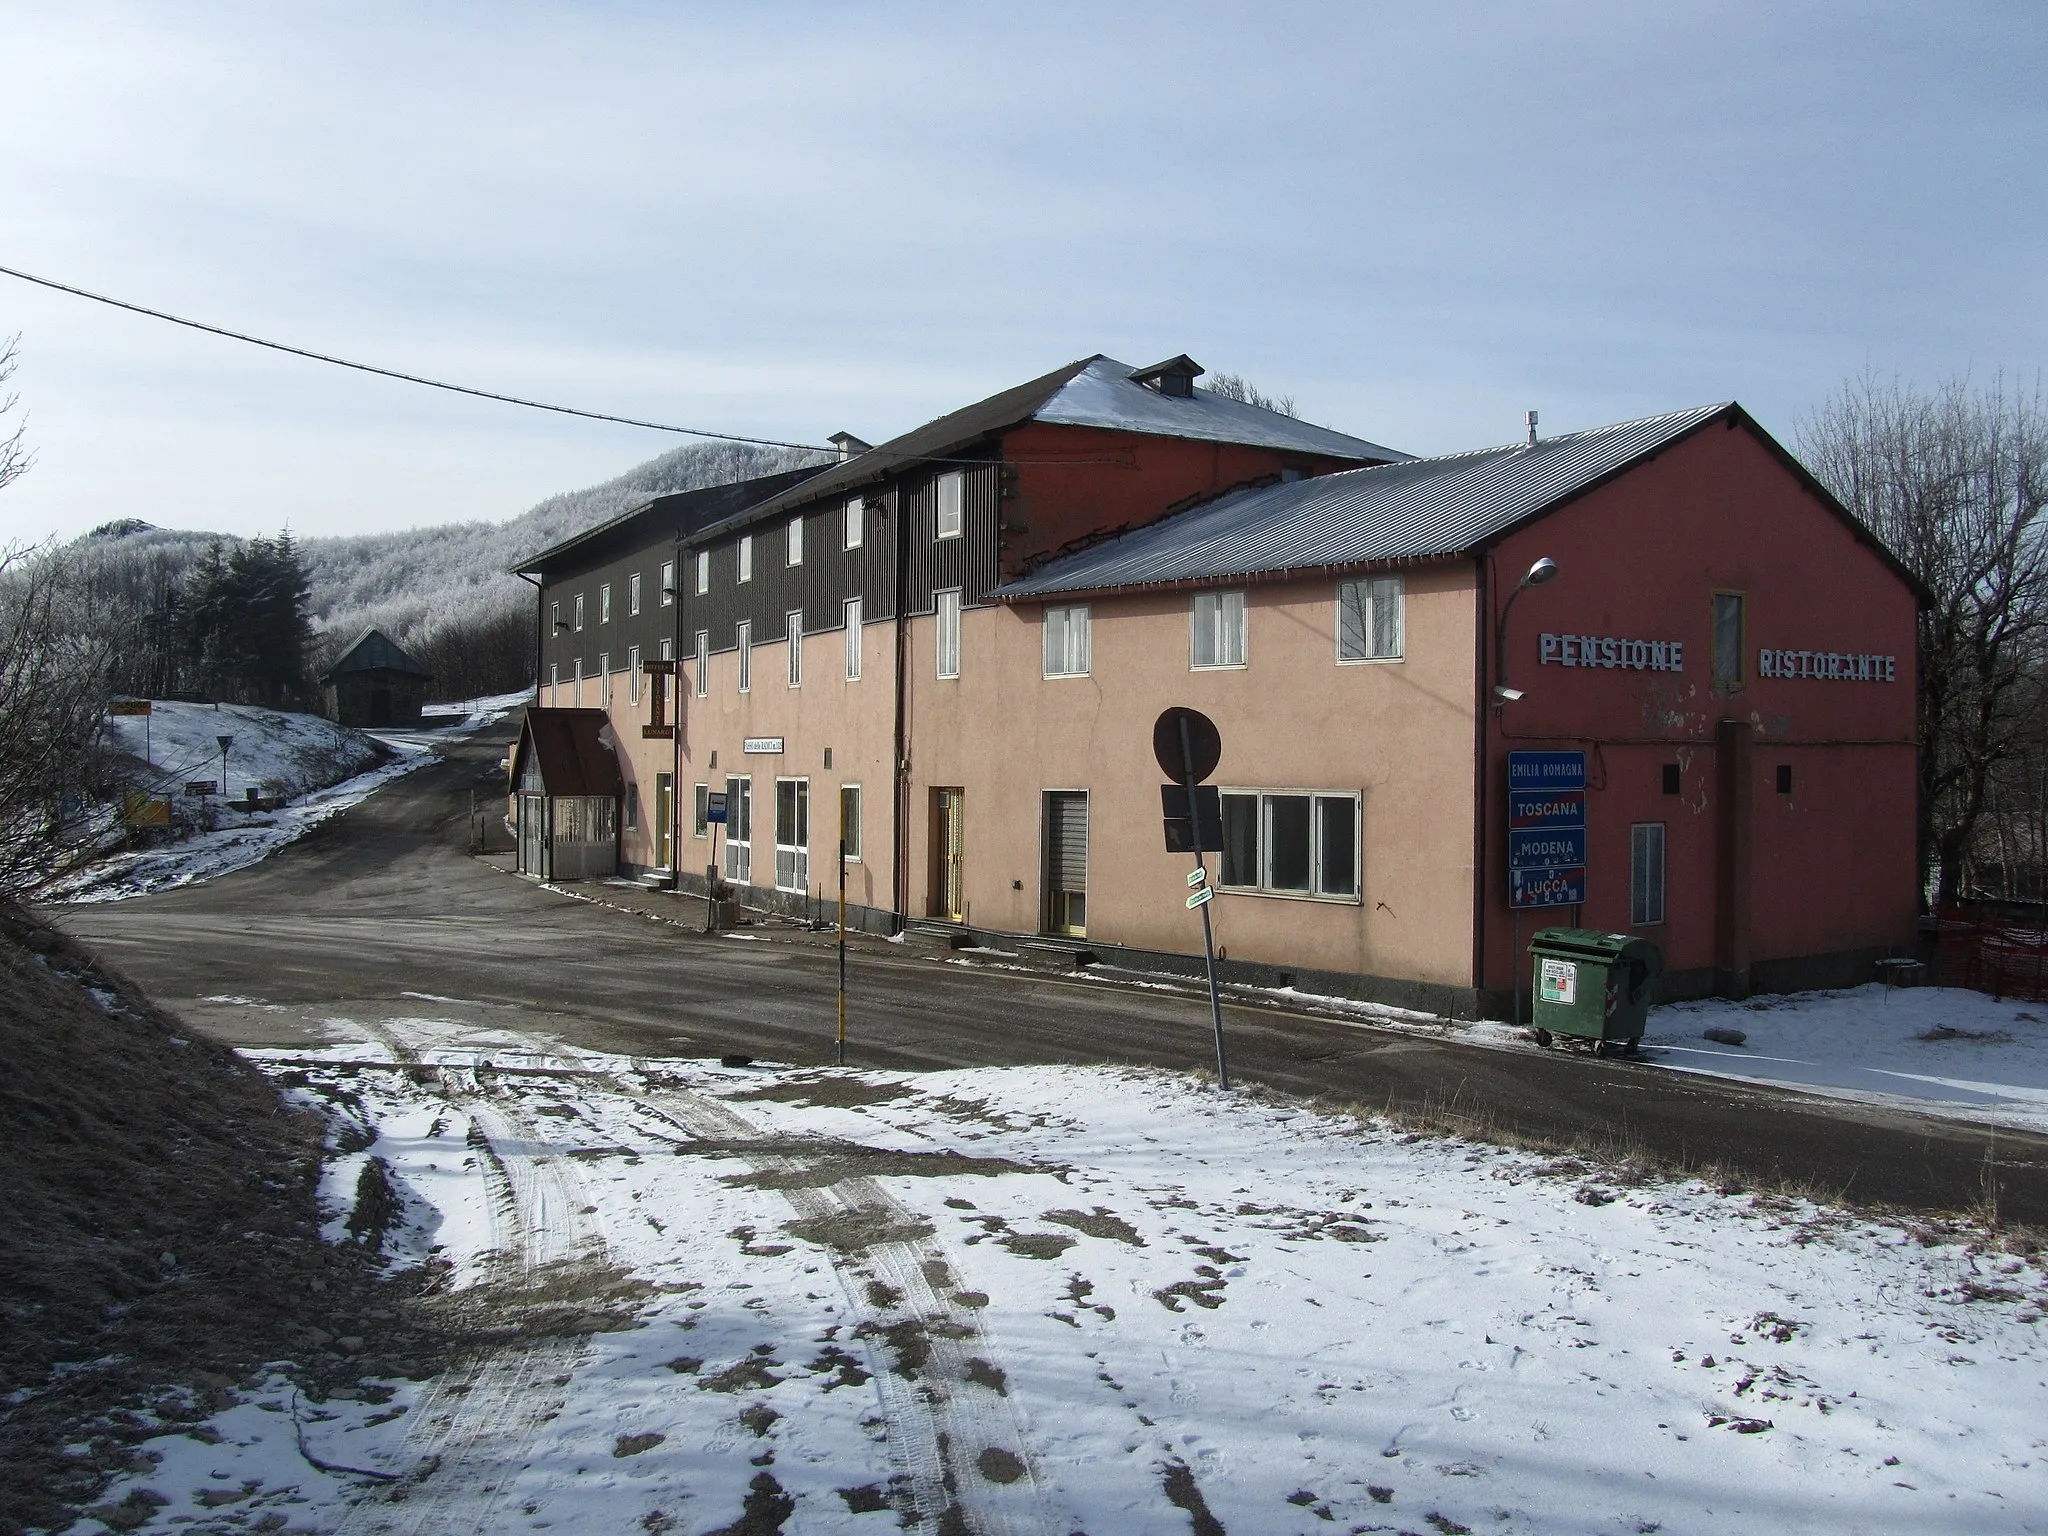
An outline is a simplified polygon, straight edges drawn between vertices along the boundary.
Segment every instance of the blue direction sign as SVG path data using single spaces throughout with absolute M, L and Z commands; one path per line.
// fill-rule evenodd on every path
M 1559 790 L 1532 790 L 1510 789 L 1509 794 L 1509 830 L 1584 826 L 1586 813 L 1585 791 L 1581 789 Z
M 1586 897 L 1586 872 L 1583 866 L 1565 868 L 1510 869 L 1510 906 L 1519 909 L 1584 904 Z
M 1551 750 L 1547 751 L 1511 751 L 1508 756 L 1510 790 L 1549 790 L 1584 789 L 1586 784 L 1586 753 L 1582 750 Z
M 1587 855 L 1586 754 L 1581 750 L 1512 751 L 1508 755 L 1508 866 L 1510 907 L 1520 909 L 1583 904 L 1585 900 Z
M 1587 860 L 1586 828 L 1579 826 L 1510 831 L 1508 835 L 1508 855 L 1510 868 L 1527 869 L 1585 866 Z

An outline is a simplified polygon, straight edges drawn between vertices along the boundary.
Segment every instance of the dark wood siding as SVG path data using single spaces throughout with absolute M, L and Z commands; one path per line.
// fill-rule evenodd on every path
M 585 679 L 596 678 L 599 656 L 608 654 L 613 671 L 625 671 L 631 647 L 641 646 L 643 660 L 659 657 L 661 641 L 672 637 L 675 608 L 663 606 L 660 599 L 660 566 L 674 557 L 674 546 L 663 540 L 578 571 L 548 577 L 541 590 L 541 684 L 546 685 L 552 665 L 565 682 L 574 676 L 576 660 L 582 660 Z M 639 615 L 630 614 L 630 580 L 636 572 L 642 577 L 642 603 Z M 601 622 L 601 591 L 606 582 L 612 586 L 612 621 Z M 560 602 L 564 622 L 572 626 L 558 633 L 552 631 L 549 604 Z M 580 633 L 572 627 L 577 596 L 585 600 L 585 626 Z

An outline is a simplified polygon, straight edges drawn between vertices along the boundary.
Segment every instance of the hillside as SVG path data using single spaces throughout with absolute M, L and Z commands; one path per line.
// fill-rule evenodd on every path
M 823 461 L 823 454 L 709 442 L 676 448 L 596 486 L 553 495 L 506 522 L 473 521 L 386 533 L 304 540 L 300 546 L 311 576 L 310 608 L 316 627 L 332 644 L 344 644 L 368 625 L 376 624 L 405 646 L 451 624 L 480 621 L 509 609 L 530 607 L 530 589 L 507 571 L 516 561 L 625 510 L 644 498 L 769 474 Z M 97 566 L 145 566 L 153 580 L 176 580 L 218 534 L 162 529 L 131 519 L 104 525 L 71 546 Z

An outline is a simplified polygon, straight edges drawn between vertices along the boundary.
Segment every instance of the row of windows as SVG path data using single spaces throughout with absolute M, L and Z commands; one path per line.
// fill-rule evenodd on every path
M 586 597 L 579 592 L 572 600 L 572 621 L 564 623 L 561 600 L 551 602 L 550 625 L 554 632 L 570 629 L 579 633 L 586 628 Z M 643 610 L 642 574 L 636 572 L 629 575 L 626 585 L 626 611 L 629 616 L 638 616 Z M 660 565 L 660 602 L 663 607 L 674 602 L 674 562 L 669 560 Z M 598 621 L 601 625 L 611 623 L 613 618 L 613 583 L 601 583 L 598 590 Z
M 1336 592 L 1335 652 L 1338 663 L 1394 661 L 1404 657 L 1403 584 L 1399 575 L 1339 583 Z M 1244 592 L 1197 593 L 1190 609 L 1190 666 L 1195 669 L 1242 668 L 1248 661 Z M 1044 621 L 1043 673 L 1047 678 L 1089 675 L 1091 666 L 1091 608 L 1084 604 L 1047 608 Z
M 801 777 L 775 779 L 774 828 L 775 889 L 791 891 L 808 890 L 810 842 L 810 780 Z M 722 834 L 724 877 L 736 883 L 752 883 L 753 823 L 752 777 L 737 774 L 724 780 L 726 816 Z M 848 862 L 859 862 L 862 851 L 862 796 L 859 784 L 843 784 L 839 791 L 839 843 Z M 709 808 L 711 784 L 699 782 L 694 791 L 693 837 L 704 840 L 713 836 Z
M 965 478 L 963 471 L 948 471 L 935 479 L 935 536 L 942 540 L 964 536 Z M 849 552 L 864 545 L 865 498 L 857 495 L 846 500 L 842 514 L 842 547 Z M 800 566 L 804 562 L 805 520 L 802 514 L 791 517 L 784 530 L 784 564 L 789 567 Z M 737 539 L 737 582 L 746 584 L 753 579 L 755 534 L 747 533 Z M 694 559 L 694 584 L 697 595 L 709 594 L 711 550 L 697 550 Z

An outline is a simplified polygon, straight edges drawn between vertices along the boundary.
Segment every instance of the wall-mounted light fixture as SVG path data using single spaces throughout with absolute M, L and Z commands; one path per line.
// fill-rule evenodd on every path
M 1508 617 L 1517 599 L 1526 589 L 1547 583 L 1558 574 L 1559 567 L 1551 557 L 1541 557 L 1534 562 L 1503 606 L 1496 630 L 1496 655 L 1495 682 L 1492 691 L 1497 707 L 1524 698 L 1523 691 L 1509 686 L 1507 676 L 1507 635 Z

